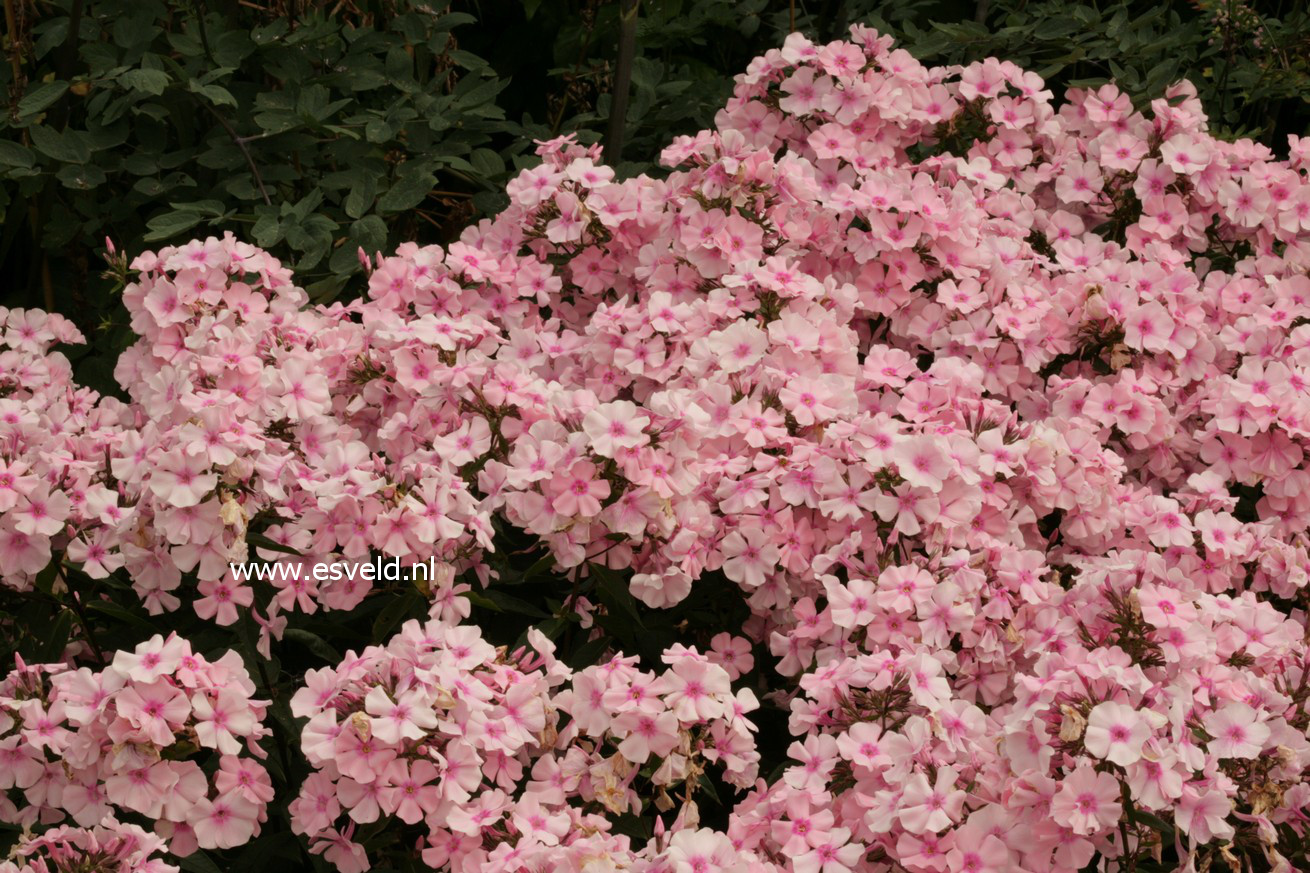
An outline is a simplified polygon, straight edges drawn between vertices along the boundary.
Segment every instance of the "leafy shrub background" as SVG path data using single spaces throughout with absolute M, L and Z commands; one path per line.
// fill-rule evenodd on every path
M 604 138 L 617 88 L 630 94 L 622 136 L 622 171 L 650 170 L 660 147 L 673 136 L 706 127 L 731 88 L 731 75 L 794 28 L 820 39 L 836 38 L 852 21 L 871 21 L 927 63 L 958 63 L 995 55 L 1035 69 L 1058 90 L 1116 80 L 1141 102 L 1159 94 L 1167 83 L 1184 76 L 1196 82 L 1214 122 L 1229 136 L 1249 135 L 1274 144 L 1306 130 L 1310 12 L 1294 2 L 1073 3 L 1062 0 L 646 0 L 638 3 L 629 86 L 617 72 L 622 12 L 637 0 L 265 0 L 6 0 L 5 114 L 0 126 L 0 258 L 7 306 L 39 306 L 70 315 L 93 341 L 76 360 L 79 380 L 113 393 L 111 362 L 127 342 L 125 318 L 98 266 L 106 235 L 129 252 L 227 228 L 275 253 L 304 276 L 316 301 L 358 294 L 358 251 L 390 251 L 399 240 L 445 241 L 476 217 L 496 211 L 504 181 L 525 162 L 532 139 L 574 132 L 586 143 Z

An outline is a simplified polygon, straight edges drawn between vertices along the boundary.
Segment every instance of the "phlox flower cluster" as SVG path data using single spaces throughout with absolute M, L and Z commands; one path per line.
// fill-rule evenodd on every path
M 408 622 L 389 643 L 349 655 L 339 667 L 312 671 L 291 704 L 294 715 L 308 719 L 302 735 L 302 751 L 315 769 L 291 806 L 293 828 L 311 839 L 311 847 L 344 871 L 367 871 L 373 860 L 355 836 L 381 829 L 412 831 L 424 863 L 433 869 L 531 871 L 564 864 L 575 870 L 598 863 L 626 869 L 642 857 L 626 837 L 613 832 L 609 816 L 641 815 L 649 801 L 661 812 L 680 806 L 679 823 L 695 826 L 695 789 L 703 772 L 715 767 L 729 783 L 750 788 L 759 772 L 751 722 L 744 715 L 759 705 L 749 690 L 732 691 L 728 670 L 693 649 L 677 647 L 665 653 L 666 670 L 658 674 L 637 669 L 634 658 L 617 657 L 575 673 L 554 657 L 554 646 L 540 633 L 531 632 L 531 648 L 508 652 L 484 642 L 477 628 L 436 617 L 426 623 Z
M 124 824 L 110 819 L 91 828 L 82 828 L 63 825 L 20 840 L 11 852 L 11 860 L 0 861 L 0 873 L 62 873 L 66 871 L 85 871 L 89 873 L 178 873 L 179 868 L 155 856 L 165 849 L 165 841 L 133 824 Z
M 184 574 L 194 581 L 192 606 L 201 617 L 229 626 L 255 601 L 250 586 L 232 575 L 229 565 L 303 550 L 350 561 L 381 551 L 398 557 L 422 553 L 453 557 L 489 544 L 486 515 L 456 473 L 458 457 L 403 436 L 376 442 L 381 424 L 362 375 L 364 332 L 347 310 L 306 310 L 307 297 L 274 259 L 229 237 L 135 260 L 139 276 L 123 296 L 142 340 L 120 358 L 115 373 L 133 399 L 130 406 L 73 386 L 68 361 L 51 346 L 83 339 L 64 318 L 35 311 L 4 311 L 5 381 L 0 418 L 7 449 L 0 471 L 0 549 L 9 586 L 26 587 L 51 560 L 69 560 L 94 579 L 123 568 L 151 614 L 177 609 Z M 352 609 L 372 586 L 362 575 L 319 584 L 308 572 L 275 580 L 279 591 L 253 613 L 261 625 L 263 645 L 286 624 L 283 610 Z M 245 538 L 252 520 L 282 548 L 256 554 Z
M 69 530 L 85 529 L 93 532 L 86 549 L 74 549 L 74 558 L 91 572 L 105 575 L 123 566 L 121 551 L 98 545 L 107 528 L 119 515 L 119 495 L 106 475 L 107 454 L 122 438 L 124 425 L 132 420 L 128 406 L 74 384 L 69 358 L 52 347 L 86 340 L 65 317 L 36 310 L 0 308 L 0 467 L 0 559 L 4 584 L 14 587 L 30 587 L 30 580 L 51 563 L 53 553 L 69 548 Z
M 791 702 L 791 731 L 800 738 L 788 753 L 796 762 L 779 781 L 740 805 L 730 835 L 782 864 L 818 820 L 842 839 L 810 846 L 816 852 L 796 868 L 819 871 L 825 853 L 856 843 L 847 858 L 875 856 L 914 870 L 1081 870 L 1094 860 L 1171 849 L 1187 860 L 1197 845 L 1232 842 L 1243 825 L 1272 869 L 1293 870 L 1278 850 L 1280 825 L 1298 832 L 1310 795 L 1305 774 L 1310 760 L 1304 699 L 1304 626 L 1251 596 L 1165 593 L 1152 582 L 1123 592 L 1091 586 L 1071 592 L 1064 616 L 1054 607 L 1032 613 L 1039 626 L 1009 624 L 1010 642 L 1030 652 L 1005 698 L 951 687 L 952 650 L 988 646 L 972 622 L 981 573 L 965 565 L 951 570 L 919 600 L 929 607 L 916 624 L 947 636 L 927 651 L 898 629 L 888 640 L 827 607 L 819 618 L 831 641 L 853 652 L 800 677 L 801 695 Z M 1158 816 L 1176 830 L 1175 845 L 1162 846 L 1160 832 L 1136 827 L 1142 815 Z M 941 587 L 952 591 L 956 606 L 939 608 Z M 951 631 L 951 617 L 969 618 Z
M 93 577 L 122 572 L 154 613 L 186 606 L 224 626 L 249 611 L 269 643 L 294 611 L 351 610 L 370 592 L 359 580 L 284 580 L 264 603 L 228 574 L 228 561 L 439 557 L 435 617 L 307 679 L 295 705 L 312 774 L 294 804 L 295 828 L 341 870 L 367 870 L 370 839 L 394 826 L 431 868 L 719 871 L 1066 871 L 1169 854 L 1186 872 L 1224 864 L 1287 871 L 1309 865 L 1307 571 L 1310 566 L 1310 277 L 1310 144 L 1292 137 L 1287 159 L 1250 140 L 1219 141 L 1187 82 L 1141 109 L 1113 86 L 1069 92 L 1059 105 L 1037 75 L 1000 60 L 929 69 L 867 27 L 822 46 L 797 35 L 749 65 L 714 127 L 666 148 L 667 176 L 618 179 L 595 149 L 557 138 L 508 187 L 509 207 L 446 247 L 409 245 L 367 258 L 366 298 L 316 307 L 277 261 L 229 236 L 140 255 L 123 296 L 140 339 L 117 363 L 128 404 L 77 389 L 54 343 L 79 339 L 57 316 L 6 310 L 0 343 L 0 554 L 7 584 L 23 588 L 53 559 Z M 498 652 L 466 624 L 465 585 L 496 585 L 497 529 L 534 535 L 561 572 L 621 571 L 646 609 L 675 607 L 710 573 L 737 585 L 752 617 L 733 634 L 666 652 L 659 672 L 610 651 L 599 666 L 571 672 L 538 636 L 531 651 Z M 788 709 L 795 740 L 779 780 L 756 752 L 747 715 L 756 705 Z M 700 826 L 692 787 L 706 771 L 743 790 L 723 832 Z M 175 810 L 173 846 L 236 840 L 258 816 L 218 836 Z M 614 818 L 674 811 L 643 846 L 613 829 Z M 43 787 L 13 814 L 32 820 L 57 807 Z M 767 691 L 758 699 L 731 681 L 752 670 Z M 99 786 L 100 754 L 81 759 Z
M 228 848 L 245 843 L 261 829 L 273 791 L 270 776 L 258 759 L 265 756 L 258 742 L 268 732 L 261 724 L 268 702 L 254 699 L 255 687 L 235 651 L 211 661 L 192 651 L 188 642 L 176 636 L 155 636 L 132 650 L 115 652 L 111 663 L 98 671 L 61 664 L 18 665 L 0 685 L 0 820 L 28 828 L 71 821 L 77 826 L 45 833 L 49 841 L 33 843 L 33 850 L 54 855 L 64 852 L 107 853 L 104 857 L 120 857 L 125 869 L 147 871 L 171 869 L 146 860 L 166 839 L 172 855 L 185 856 L 200 848 Z M 141 816 L 153 822 L 157 837 L 147 837 L 116 823 L 114 816 Z

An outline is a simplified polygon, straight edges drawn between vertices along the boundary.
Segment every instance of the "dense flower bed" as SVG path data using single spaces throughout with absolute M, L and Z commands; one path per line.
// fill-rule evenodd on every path
M 1286 871 L 1306 865 L 1310 758 L 1305 598 L 1310 489 L 1304 446 L 1310 434 L 1310 148 L 1294 140 L 1287 161 L 1248 141 L 1217 141 L 1185 82 L 1140 112 L 1111 85 L 1055 105 L 1038 76 L 1001 61 L 929 70 L 871 30 L 855 27 L 850 40 L 817 47 L 798 36 L 751 64 L 713 129 L 670 145 L 667 177 L 616 180 L 594 149 L 555 139 L 509 187 L 511 207 L 446 248 L 410 246 L 372 258 L 366 299 L 313 307 L 284 266 L 229 236 L 136 257 L 124 298 L 140 340 L 117 364 L 126 404 L 78 389 L 54 343 L 78 339 L 60 317 L 11 309 L 4 316 L 0 554 L 8 586 L 27 588 L 54 557 L 94 577 L 123 573 L 151 614 L 187 608 L 223 627 L 250 613 L 268 646 L 293 613 L 354 609 L 370 592 L 360 580 L 286 580 L 266 603 L 228 572 L 229 560 L 439 559 L 432 617 L 306 678 L 292 705 L 313 772 L 292 804 L 292 827 L 341 871 L 370 869 L 368 840 L 450 870 L 858 871 L 1032 871 L 1195 869 L 1223 863 Z M 0 739 L 52 772 L 61 756 L 87 790 L 154 821 L 174 853 L 238 843 L 259 827 L 261 772 L 214 723 L 183 674 L 143 675 L 138 653 L 105 671 L 21 667 L 5 684 Z M 461 595 L 497 585 L 490 562 L 503 524 L 537 537 L 563 572 L 626 571 L 631 593 L 651 611 L 676 605 L 709 573 L 737 584 L 752 618 L 700 647 L 674 646 L 657 669 L 617 651 L 572 670 L 542 635 L 513 653 L 484 642 Z M 217 827 L 200 778 L 190 810 L 116 792 L 105 760 L 65 697 L 112 674 L 115 721 L 133 746 L 171 747 L 181 730 L 222 757 L 216 780 L 249 776 L 224 827 Z M 9 820 L 98 824 L 20 777 L 0 811 Z M 749 714 L 760 705 L 790 712 L 789 761 L 760 761 Z M 701 826 L 695 791 L 707 770 L 741 789 L 724 831 Z M 223 683 L 242 713 L 246 749 L 258 757 L 258 703 Z M 739 679 L 764 654 L 762 700 Z M 142 718 L 143 695 L 178 712 Z M 649 840 L 616 828 L 644 817 Z

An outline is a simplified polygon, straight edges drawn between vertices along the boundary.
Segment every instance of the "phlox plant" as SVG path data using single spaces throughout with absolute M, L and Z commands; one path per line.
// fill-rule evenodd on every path
M 138 340 L 116 363 L 123 400 L 78 389 L 58 345 L 80 339 L 62 317 L 18 309 L 0 312 L 0 568 L 14 593 L 90 589 L 161 621 L 185 612 L 257 663 L 323 613 L 363 616 L 386 594 L 373 581 L 294 574 L 255 585 L 232 574 L 231 561 L 435 560 L 423 612 L 305 672 L 288 700 L 266 701 L 238 655 L 193 653 L 183 638 L 158 636 L 129 651 L 99 652 L 87 625 L 51 664 L 18 664 L 0 693 L 1 817 L 25 829 L 17 862 L 70 852 L 154 871 L 196 852 L 231 850 L 274 826 L 297 835 L 310 863 L 343 870 L 809 873 L 1296 870 L 1310 866 L 1310 674 L 1306 606 L 1310 510 L 1310 144 L 1292 137 L 1285 159 L 1253 142 L 1214 139 L 1193 87 L 1180 82 L 1142 111 L 1112 85 L 1055 99 L 1037 75 L 1000 60 L 928 69 L 873 30 L 856 26 L 848 39 L 817 46 L 798 34 L 750 64 L 712 128 L 665 149 L 666 175 L 621 179 L 569 136 L 538 144 L 539 162 L 509 183 L 510 206 L 446 247 L 403 245 L 393 254 L 365 253 L 368 293 L 353 302 L 316 307 L 277 260 L 230 235 L 112 261 Z M 688 612 L 707 587 L 743 617 L 720 627 Z M 498 642 L 506 608 L 537 620 L 514 645 Z M 275 790 L 262 761 L 276 745 L 283 770 Z M 658 644 L 639 631 L 678 615 Z M 530 576 L 544 606 L 514 592 Z M 774 715 L 787 740 L 760 729 Z

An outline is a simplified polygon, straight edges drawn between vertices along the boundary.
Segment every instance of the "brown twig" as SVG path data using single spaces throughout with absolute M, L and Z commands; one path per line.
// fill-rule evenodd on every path
M 21 50 L 16 13 L 14 6 L 14 0 L 4 0 L 4 8 L 7 32 L 9 36 L 9 54 L 13 78 L 11 98 L 11 107 L 16 107 L 23 88 Z
M 604 157 L 607 164 L 615 166 L 621 158 L 626 128 L 626 119 L 636 47 L 637 16 L 641 0 L 621 0 L 619 21 L 620 33 L 615 73 L 613 81 L 611 108 L 604 150 Z
M 271 200 L 268 194 L 261 176 L 253 158 L 245 143 L 228 121 L 213 107 L 201 99 L 202 104 L 209 111 L 226 131 L 242 153 L 252 173 L 257 186 L 266 205 L 271 205 Z

